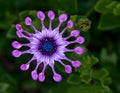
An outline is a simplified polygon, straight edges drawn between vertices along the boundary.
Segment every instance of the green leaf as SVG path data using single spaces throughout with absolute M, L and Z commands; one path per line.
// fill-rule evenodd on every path
M 37 16 L 36 17 L 37 11 L 33 10 L 29 10 L 31 11 L 22 11 L 19 15 L 21 21 L 24 21 L 25 18 L 29 16 L 30 18 L 31 16 L 32 20 L 36 18 Z
M 66 93 L 111 93 L 111 91 L 109 91 L 104 88 L 100 85 L 79 85 L 81 86 L 76 86 L 69 88 L 68 92 Z
M 3 73 L 0 78 L 0 81 L 9 83 L 14 84 L 16 84 L 15 80 L 5 71 L 3 71 L 5 70 L 0 67 L 0 73 Z
M 106 64 L 113 65 L 111 66 L 117 65 L 117 63 L 118 57 L 116 52 L 112 51 L 111 52 L 109 55 L 107 48 L 102 48 L 100 56 L 100 58 L 102 65 L 106 65 Z M 106 67 L 107 67 L 108 66 L 106 66 Z
M 77 72 L 80 72 L 87 69 L 89 70 L 90 68 L 98 62 L 98 58 L 96 58 L 96 57 L 92 55 L 93 56 L 90 56 L 86 54 L 87 55 L 83 55 L 81 59 L 82 64 L 80 68 L 76 69 L 79 71 Z
M 57 5 L 56 7 L 61 10 L 64 10 L 66 13 L 71 14 L 78 12 L 77 4 L 77 0 L 56 0 L 58 1 L 55 0 Z M 66 7 L 66 5 L 67 5 L 67 6 Z M 71 7 L 72 7 L 72 8 L 71 9 Z
M 104 14 L 106 15 L 101 15 L 100 21 L 99 22 L 98 29 L 103 30 L 109 30 L 114 29 L 118 27 L 120 27 L 120 21 L 117 20 L 120 20 L 120 15 L 118 16 L 111 14 Z
M 112 10 L 108 8 L 108 6 L 111 2 L 113 0 L 100 0 L 96 3 L 95 8 L 95 10 L 100 13 L 104 14 L 113 13 L 113 11 L 110 11 Z
M 81 70 L 85 69 L 90 69 L 91 65 L 91 57 L 88 55 L 84 56 L 82 59 L 82 63 Z M 84 69 L 82 69 L 82 68 L 83 68 Z
M 77 85 L 81 83 L 81 79 L 79 74 L 72 74 L 68 77 L 67 81 L 70 85 L 71 84 Z
M 9 90 L 9 93 L 16 93 L 17 87 L 18 89 L 17 82 L 10 74 L 9 74 L 2 68 L 0 66 L 0 73 L 2 73 L 2 75 L 0 77 L 0 81 L 1 83 L 0 84 L 5 83 L 4 87 L 1 86 L 3 85 L 0 85 L 1 89 L 2 90 L 8 89 L 7 90 L 5 93 L 8 93 Z M 1 90 L 0 92 L 1 93 Z
M 14 25 L 12 25 L 10 29 L 8 31 L 6 35 L 7 39 L 8 38 L 14 39 L 17 38 L 16 34 L 16 30 Z
M 5 91 L 9 88 L 9 84 L 5 83 L 0 83 L 0 93 L 3 92 L 1 93 L 5 93 Z
M 36 82 L 35 82 L 31 80 L 32 81 L 29 80 L 24 82 L 23 82 L 22 86 L 26 89 L 36 89 L 37 85 Z
M 0 38 L 0 55 L 3 50 L 3 48 L 6 42 L 6 39 L 4 33 L 1 33 Z
M 64 13 L 65 13 L 65 11 L 59 10 L 58 11 L 58 15 L 60 15 Z
M 109 77 L 108 77 L 104 79 L 104 83 L 105 85 L 110 84 L 112 83 L 112 79 Z
M 16 16 L 9 12 L 5 12 L 4 17 L 3 15 L 2 19 L 0 19 L 1 20 L 0 23 L 0 28 L 3 29 L 10 29 L 8 28 L 12 25 L 10 24 L 14 24 L 12 23 L 16 20 Z M 1 14 L 2 14 L 2 13 L 1 12 Z
M 48 93 L 57 93 L 55 92 L 60 93 L 64 93 L 62 92 L 67 93 L 68 89 L 72 86 L 71 85 L 66 83 L 67 82 L 63 82 L 59 83 L 49 89 Z
M 81 60 L 82 64 L 80 68 L 75 69 L 75 71 L 80 73 L 80 77 L 79 75 L 76 77 L 72 75 L 68 78 L 68 81 L 73 83 L 79 84 L 80 83 L 75 81 L 77 81 L 77 80 L 73 78 L 78 78 L 79 81 L 81 80 L 83 82 L 87 84 L 91 81 L 92 77 L 92 72 L 91 67 L 98 62 L 98 60 L 95 56 L 91 55 L 93 56 L 85 55 L 81 58 Z M 73 81 L 74 81 L 75 82 L 73 82 Z M 79 80 L 79 79 L 80 79 L 80 80 Z
M 114 8 L 115 8 L 118 3 L 118 1 L 113 1 L 111 2 L 107 5 L 106 6 L 107 9 L 111 10 L 111 14 Z
M 55 67 L 60 71 L 63 73 L 66 73 L 65 70 L 64 66 L 59 63 L 60 62 L 55 62 Z
M 87 84 L 91 81 L 92 77 L 92 70 L 83 70 L 82 72 L 81 70 L 81 75 L 80 76 L 82 81 Z
M 91 64 L 92 66 L 96 64 L 99 60 L 98 58 L 93 55 L 91 57 L 91 62 L 92 60 Z
M 70 18 L 72 21 L 76 22 L 76 21 L 78 17 L 78 15 L 71 15 Z
M 120 3 L 118 3 L 114 9 L 113 13 L 116 15 L 120 15 Z
M 93 72 L 93 76 L 95 79 L 102 80 L 106 78 L 109 74 L 107 70 L 104 68 L 103 69 L 97 70 Z

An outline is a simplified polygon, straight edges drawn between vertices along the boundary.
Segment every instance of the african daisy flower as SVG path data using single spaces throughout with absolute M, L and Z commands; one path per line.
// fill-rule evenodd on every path
M 17 41 L 12 42 L 12 46 L 17 49 L 12 51 L 12 55 L 15 57 L 19 57 L 23 54 L 28 53 L 28 54 L 32 54 L 33 56 L 26 64 L 22 64 L 20 67 L 20 69 L 24 71 L 28 70 L 29 67 L 31 62 L 34 60 L 38 61 L 37 62 L 35 69 L 31 72 L 31 75 L 34 81 L 38 79 L 41 83 L 42 82 L 45 80 L 45 73 L 46 67 L 49 65 L 51 67 L 53 74 L 53 78 L 56 82 L 60 82 L 62 80 L 62 76 L 56 72 L 54 67 L 55 61 L 56 61 L 63 65 L 65 68 L 66 73 L 70 74 L 72 71 L 72 67 L 69 65 L 65 64 L 62 60 L 66 60 L 71 63 L 73 67 L 78 68 L 76 67 L 80 67 L 81 63 L 80 61 L 76 60 L 73 61 L 65 56 L 65 52 L 74 52 L 81 55 L 82 54 L 84 53 L 84 49 L 83 48 L 79 46 L 74 49 L 69 49 L 65 47 L 71 44 L 76 43 L 82 44 L 85 40 L 83 36 L 79 36 L 80 31 L 78 30 L 72 30 L 69 36 L 65 37 L 63 37 L 64 32 L 68 29 L 73 27 L 73 21 L 71 20 L 68 21 L 66 27 L 61 31 L 60 32 L 60 27 L 62 24 L 62 23 L 66 21 L 68 17 L 67 14 L 61 14 L 59 17 L 59 23 L 57 27 L 53 29 L 52 28 L 52 21 L 55 17 L 55 13 L 54 12 L 50 10 L 48 13 L 48 18 L 50 19 L 48 28 L 45 27 L 44 23 L 45 15 L 42 11 L 38 11 L 37 14 L 38 19 L 41 21 L 42 27 L 41 31 L 40 31 L 37 29 L 35 27 L 32 23 L 32 19 L 30 17 L 26 17 L 25 20 L 25 24 L 33 29 L 34 33 L 26 32 L 28 31 L 24 30 L 20 24 L 16 24 L 16 33 L 19 38 L 24 38 L 28 40 L 30 42 L 26 44 L 22 44 Z M 44 65 L 42 70 L 41 73 L 38 73 L 38 68 L 41 63 L 45 64 Z M 29 49 L 25 51 L 16 50 L 19 49 L 24 46 L 30 47 L 29 48 Z M 76 40 L 70 41 L 67 40 L 72 37 L 77 37 Z

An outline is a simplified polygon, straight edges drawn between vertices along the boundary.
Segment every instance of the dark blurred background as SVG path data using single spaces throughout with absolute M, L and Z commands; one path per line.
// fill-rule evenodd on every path
M 61 92 L 68 93 L 120 93 L 120 36 L 120 0 L 10 0 L 4 1 L 6 0 L 0 0 L 0 75 L 0 93 L 63 93 Z M 37 10 L 41 10 L 45 12 L 51 10 L 55 11 L 57 18 L 60 13 L 67 13 L 70 19 L 74 20 L 75 29 L 79 29 L 84 37 L 85 35 L 86 41 L 84 45 L 86 52 L 84 55 L 80 56 L 73 54 L 65 54 L 72 57 L 82 61 L 83 66 L 82 64 L 81 68 L 73 69 L 73 73 L 71 75 L 67 75 L 63 70 L 65 69 L 58 64 L 56 64 L 56 70 L 63 75 L 63 81 L 59 83 L 55 83 L 52 79 L 52 74 L 51 69 L 49 72 L 49 67 L 46 71 L 46 79 L 44 83 L 40 83 L 39 81 L 35 81 L 31 78 L 30 74 L 35 65 L 36 64 L 31 64 L 31 69 L 25 72 L 20 71 L 19 66 L 23 63 L 27 62 L 30 59 L 31 55 L 26 55 L 19 58 L 14 58 L 11 54 L 12 49 L 11 42 L 14 40 L 20 40 L 16 37 L 15 30 L 15 24 L 20 23 L 24 25 L 23 21 L 26 16 L 30 16 L 35 18 Z

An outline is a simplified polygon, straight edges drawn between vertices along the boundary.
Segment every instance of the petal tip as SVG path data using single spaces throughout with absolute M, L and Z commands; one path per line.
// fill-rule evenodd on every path
M 21 70 L 24 71 L 28 70 L 29 68 L 29 64 L 22 64 L 20 67 Z
M 67 20 L 67 14 L 61 14 L 59 17 L 60 22 L 63 22 Z
M 40 73 L 38 77 L 39 81 L 42 82 L 45 80 L 45 76 L 44 73 Z
M 51 9 L 48 13 L 48 16 L 50 20 L 53 20 L 55 18 L 55 14 Z
M 12 44 L 13 47 L 17 49 L 21 48 L 21 44 L 19 42 L 15 41 L 13 41 Z
M 73 67 L 77 68 L 81 66 L 81 62 L 79 61 L 75 61 L 72 63 Z
M 71 36 L 76 37 L 80 34 L 80 31 L 78 30 L 74 30 L 71 32 Z
M 32 71 L 31 74 L 33 80 L 37 80 L 38 76 L 37 72 L 36 71 Z
M 69 28 L 72 28 L 73 26 L 73 21 L 71 20 L 69 20 L 67 24 L 68 29 Z
M 37 16 L 42 22 L 45 18 L 45 15 L 42 11 L 38 11 Z
M 80 55 L 84 53 L 84 49 L 83 48 L 79 46 L 80 47 L 76 47 L 74 50 L 77 54 L 81 54 Z
M 59 74 L 54 74 L 53 79 L 55 80 L 53 81 L 60 82 L 62 80 L 62 76 Z
M 32 24 L 32 19 L 30 17 L 26 17 L 25 20 L 25 24 L 29 26 L 30 25 Z
M 17 30 L 18 31 L 22 31 L 22 26 L 20 24 L 16 24 L 15 26 Z
M 83 36 L 79 36 L 76 41 L 81 44 L 83 44 L 85 42 L 85 38 Z
M 21 56 L 21 52 L 18 50 L 13 50 L 12 53 L 13 56 L 16 57 L 20 57 Z
M 65 69 L 66 73 L 70 74 L 71 72 L 72 74 L 72 70 L 71 66 L 67 65 L 66 64 Z

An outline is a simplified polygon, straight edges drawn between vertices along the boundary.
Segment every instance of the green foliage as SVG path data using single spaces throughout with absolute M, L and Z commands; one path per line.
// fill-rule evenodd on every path
M 79 74 L 72 74 L 68 77 L 67 81 L 70 85 L 71 84 L 77 85 L 81 83 L 81 78 Z
M 6 41 L 6 38 L 4 38 L 5 36 L 3 33 L 1 36 L 0 43 L 1 41 L 0 50 L 0 54 L 2 50 L 2 48 L 3 48 Z
M 117 3 L 117 4 L 114 9 L 113 12 L 115 15 L 120 15 L 120 3 Z
M 17 83 L 16 82 L 11 75 L 10 75 L 5 71 L 3 71 L 5 70 L 0 67 L 0 73 L 2 73 L 1 77 L 0 78 L 0 93 L 2 92 L 3 93 L 9 93 L 6 91 L 12 92 L 10 93 L 15 92 L 16 92 L 16 88 L 14 86 L 18 87 L 17 86 Z
M 12 38 L 17 38 L 16 34 L 16 30 L 14 25 L 13 24 L 7 33 L 6 36 L 8 38 L 14 39 Z
M 83 86 L 72 87 L 69 89 L 67 93 L 81 93 L 79 92 L 84 93 L 113 93 L 111 92 L 106 90 L 105 88 L 100 85 L 91 85 L 93 86 L 89 85 L 81 85 Z
M 107 86 L 107 84 L 111 83 L 111 78 L 108 76 L 109 74 L 107 70 L 105 68 L 101 69 L 94 70 L 94 66 L 98 61 L 98 59 L 94 56 L 85 55 L 81 57 L 78 57 L 78 59 L 80 59 L 82 63 L 82 66 L 80 68 L 76 69 L 75 68 L 75 73 L 74 73 L 70 75 L 69 76 L 66 83 L 61 83 L 56 86 L 54 86 L 54 87 L 50 89 L 50 93 L 55 93 L 55 92 L 57 89 L 60 93 L 62 88 L 62 91 L 66 91 L 66 93 L 80 93 L 78 92 L 87 93 L 89 92 L 94 93 L 112 93 L 110 89 Z M 60 86 L 65 86 L 61 88 Z M 72 56 L 73 58 L 73 55 Z
M 51 7 L 51 8 L 56 10 L 57 9 L 66 11 L 66 13 L 71 14 L 78 12 L 77 1 L 78 0 L 54 0 L 51 2 L 50 0 L 49 3 Z M 66 7 L 66 6 L 68 3 L 69 5 Z M 54 4 L 54 5 L 53 6 L 53 4 Z
M 84 70 L 82 71 L 81 72 L 81 76 L 80 74 L 81 79 L 84 83 L 89 84 L 92 79 L 92 70 Z
M 98 0 L 97 4 L 96 2 L 95 10 L 98 12 L 103 14 L 112 13 L 111 9 L 113 9 L 113 8 L 116 3 L 117 2 L 113 2 L 111 3 L 112 0 Z
M 114 29 L 120 27 L 120 22 L 117 20 L 120 20 L 120 2 L 111 0 L 99 0 L 96 5 L 95 8 L 96 11 L 100 13 L 101 13 L 101 17 L 99 22 L 98 29 L 103 30 L 107 30 Z
M 16 16 L 8 12 L 7 12 L 3 15 L 5 16 L 0 19 L 1 20 L 0 23 L 0 28 L 5 29 L 9 28 L 14 21 L 16 20 Z
M 0 83 L 0 92 L 5 93 L 5 92 L 8 88 L 10 86 L 6 83 Z
M 104 14 L 106 15 L 101 15 L 101 17 L 99 23 L 98 29 L 105 30 L 114 29 L 118 27 L 120 27 L 120 21 L 117 20 L 120 20 L 120 16 L 111 14 Z
M 103 69 L 95 71 L 94 75 L 92 76 L 97 79 L 102 80 L 107 76 L 109 75 L 108 71 L 106 69 Z

